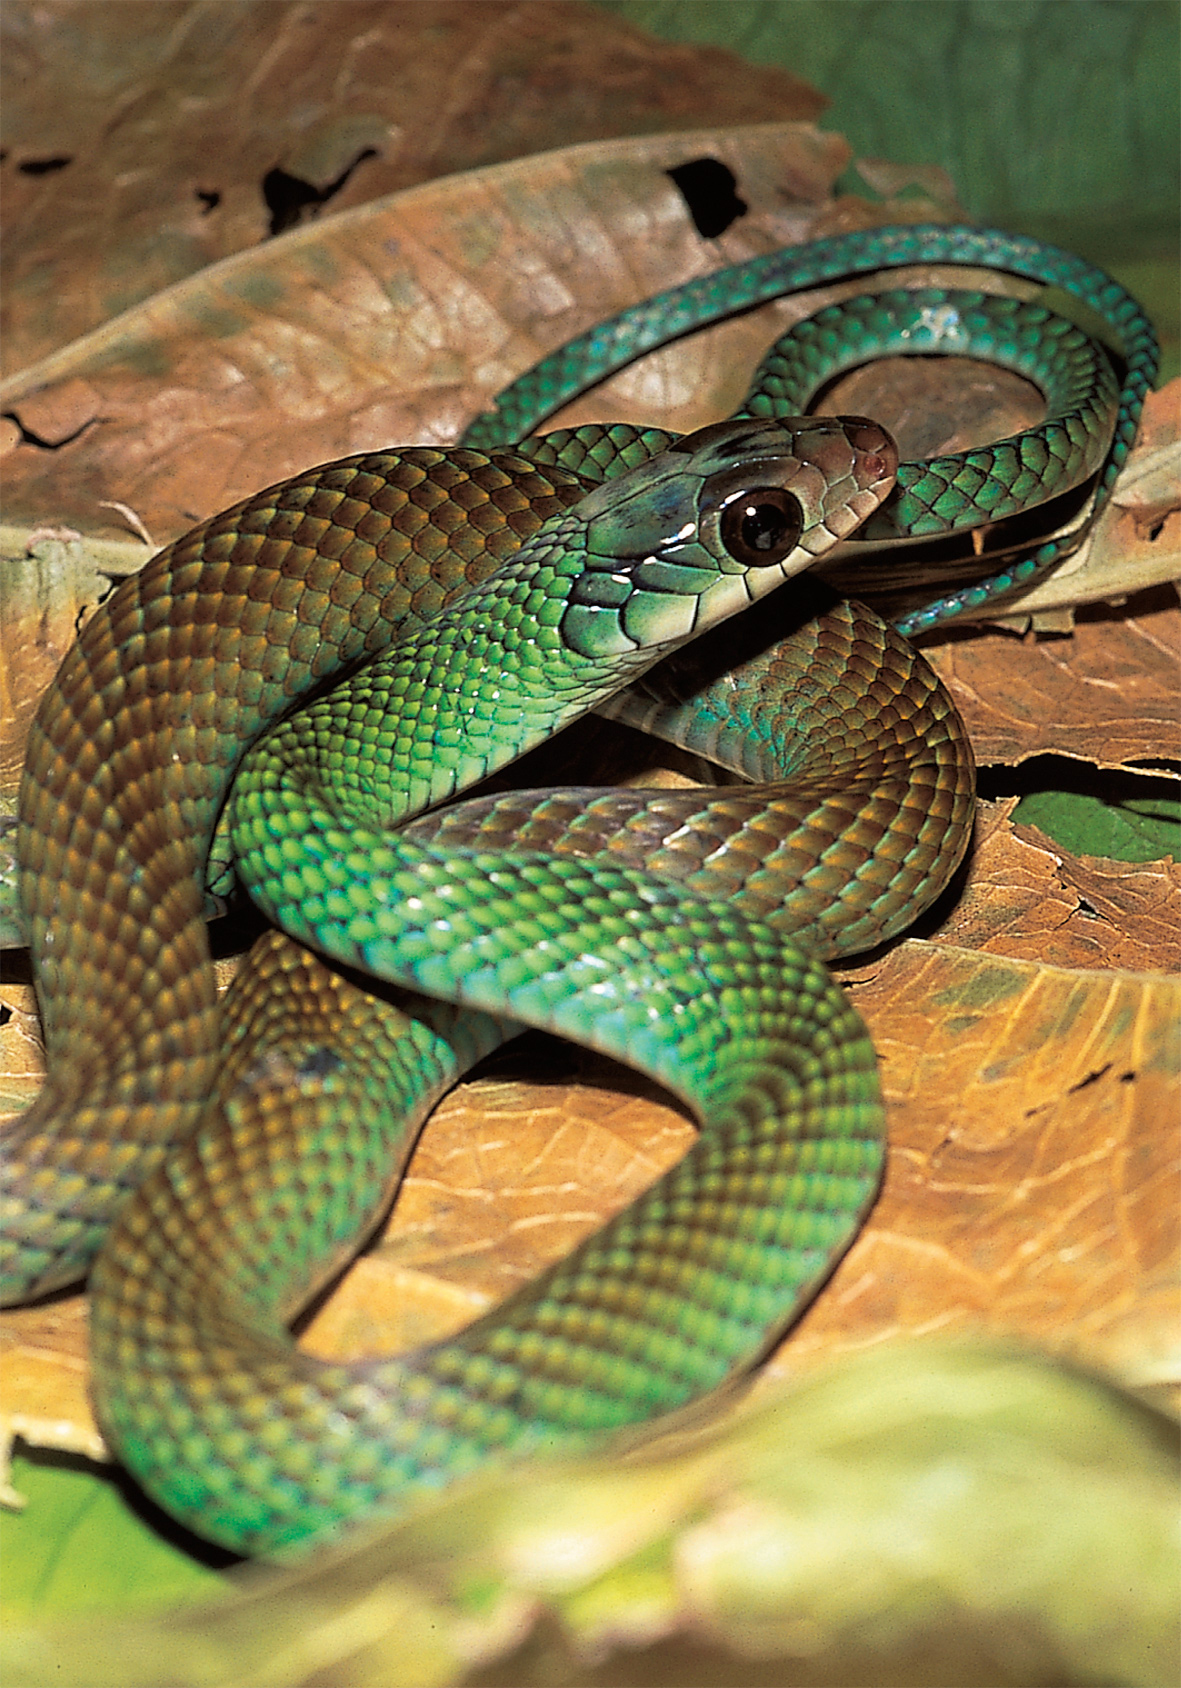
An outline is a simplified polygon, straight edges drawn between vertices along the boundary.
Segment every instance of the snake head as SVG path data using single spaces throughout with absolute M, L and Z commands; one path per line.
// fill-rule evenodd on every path
M 640 468 L 596 488 L 576 507 L 585 529 L 585 568 L 573 585 L 561 623 L 566 646 L 590 658 L 619 656 L 678 644 L 753 603 L 847 538 L 882 502 L 892 487 L 899 457 L 893 440 L 877 423 L 858 417 L 820 417 L 774 421 L 739 420 L 713 424 L 690 434 Z

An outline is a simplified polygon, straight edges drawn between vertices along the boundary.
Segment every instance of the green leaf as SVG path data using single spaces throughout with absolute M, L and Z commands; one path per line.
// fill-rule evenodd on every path
M 704 0 L 688 6 L 672 0 L 598 0 L 602 7 L 663 38 L 722 46 L 757 63 L 773 64 L 812 81 L 833 101 L 822 126 L 841 131 L 860 154 L 945 167 L 975 215 L 1000 217 L 1128 212 L 1175 222 L 1177 209 L 1178 11 L 1172 0 L 1142 0 L 1133 6 L 1104 0 L 1008 0 L 1002 5 L 956 0 Z
M 0 1512 L 0 1557 L 4 1566 L 2 1608 L 6 1622 L 21 1616 L 45 1617 L 100 1608 L 107 1610 L 214 1596 L 223 1581 L 212 1565 L 227 1558 L 194 1545 L 205 1561 L 181 1545 L 181 1532 L 157 1529 L 130 1506 L 117 1481 L 90 1467 L 68 1467 L 18 1455 L 13 1462 L 13 1485 L 27 1500 L 24 1512 Z
M 1058 844 L 1075 854 L 1101 856 L 1125 862 L 1153 862 L 1169 855 L 1181 860 L 1181 796 L 1155 794 L 1114 803 L 1106 802 L 1098 795 L 1067 789 L 1048 789 L 1025 796 L 1014 811 L 1013 821 L 1036 825 Z
M 820 127 L 844 134 L 858 156 L 943 167 L 973 217 L 1074 248 L 1148 298 L 1165 351 L 1162 380 L 1177 372 L 1178 306 L 1175 271 L 1180 182 L 1176 134 L 1181 117 L 1176 66 L 1181 37 L 1181 13 L 1173 0 L 1003 0 L 644 0 L 596 0 L 601 7 L 666 40 L 721 46 L 757 64 L 772 64 L 804 78 L 831 98 Z M 849 174 L 851 191 L 865 191 L 854 171 Z

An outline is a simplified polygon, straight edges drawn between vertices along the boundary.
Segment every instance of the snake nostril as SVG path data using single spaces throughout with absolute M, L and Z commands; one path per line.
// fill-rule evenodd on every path
M 863 456 L 865 473 L 874 478 L 882 478 L 893 473 L 897 469 L 898 455 L 897 448 L 890 434 L 878 423 L 868 418 L 857 416 L 845 416 L 841 418 L 847 437 L 852 447 Z

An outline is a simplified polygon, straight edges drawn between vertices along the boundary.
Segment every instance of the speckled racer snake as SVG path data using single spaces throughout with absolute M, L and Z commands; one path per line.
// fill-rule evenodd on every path
M 802 584 L 797 607 L 740 612 L 725 659 L 710 632 L 867 523 L 907 520 L 900 499 L 961 526 L 973 481 L 988 519 L 1062 458 L 1104 498 L 1129 446 L 1152 361 L 1151 332 L 1126 297 L 1102 276 L 1079 287 L 1123 339 L 1125 386 L 1073 372 L 1034 445 L 1001 443 L 959 466 L 899 470 L 890 437 L 865 419 L 777 421 L 794 359 L 813 372 L 836 318 L 772 353 L 744 418 L 681 439 L 634 427 L 554 436 L 527 450 L 414 447 L 344 459 L 260 493 L 170 545 L 92 617 L 42 705 L 30 741 L 21 801 L 20 886 L 51 1060 L 48 1083 L 6 1140 L 6 1294 L 19 1300 L 91 1273 L 95 1400 L 115 1448 L 151 1494 L 205 1535 L 247 1552 L 286 1551 L 506 1456 L 575 1445 L 680 1406 L 754 1361 L 829 1273 L 876 1193 L 884 1147 L 873 1049 L 821 959 L 866 948 L 900 931 L 948 883 L 971 831 L 972 760 L 956 714 L 922 658 L 872 613 Z M 553 1029 L 642 1068 L 690 1104 L 702 1133 L 686 1159 L 575 1253 L 455 1339 L 397 1358 L 334 1366 L 301 1353 L 287 1325 L 352 1254 L 388 1205 L 418 1123 L 458 1074 L 523 1024 Z M 717 792 L 553 791 L 444 803 L 594 706 L 624 714 L 756 781 Z M 1029 245 L 971 231 L 883 230 L 760 260 L 762 297 L 833 275 L 939 258 L 1030 271 Z M 204 857 L 232 778 L 224 826 L 250 894 L 281 928 L 259 941 L 219 1015 L 203 917 Z M 543 373 L 539 410 L 625 357 L 610 324 Z M 659 339 L 705 313 L 697 284 L 625 319 Z M 983 330 L 1037 369 L 1029 308 L 1008 301 Z M 1078 262 L 1037 248 L 1035 273 L 1072 288 Z M 701 284 L 741 307 L 753 296 L 733 279 Z M 1055 559 L 1041 554 L 979 604 Z M 907 305 L 839 309 L 853 323 Z M 953 315 L 972 317 L 975 296 L 950 295 Z M 510 428 L 527 382 L 501 401 Z M 371 992 L 352 968 L 392 982 Z

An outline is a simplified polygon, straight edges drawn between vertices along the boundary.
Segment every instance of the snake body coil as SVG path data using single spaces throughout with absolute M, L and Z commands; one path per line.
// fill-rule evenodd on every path
M 49 1081 L 6 1140 L 5 1298 L 19 1299 L 73 1280 L 91 1265 L 95 1400 L 116 1448 L 151 1493 L 204 1534 L 248 1552 L 288 1549 L 507 1454 L 580 1443 L 692 1400 L 756 1357 L 829 1272 L 874 1196 L 882 1160 L 880 1101 L 869 1040 L 817 958 L 867 947 L 901 930 L 945 885 L 968 842 L 972 760 L 954 709 L 920 657 L 870 612 L 808 592 L 776 641 L 756 636 L 742 661 L 710 656 L 711 628 L 847 539 L 888 498 L 898 464 L 892 443 L 872 422 L 819 420 L 719 423 L 681 441 L 632 428 L 615 434 L 609 480 L 589 434 L 492 455 L 464 447 L 365 454 L 288 481 L 205 523 L 157 557 L 89 621 L 37 716 L 21 791 L 21 891 L 50 1053 Z M 381 1216 L 421 1118 L 457 1074 L 523 1024 L 547 1026 L 641 1066 L 690 1103 L 703 1131 L 687 1159 L 575 1254 L 457 1338 L 401 1359 L 327 1366 L 299 1352 L 286 1326 Z M 592 706 L 644 723 L 760 783 L 721 792 L 521 793 L 437 806 Z M 219 808 L 241 763 L 225 824 L 250 892 L 282 927 L 257 945 L 219 1018 L 203 918 L 202 867 Z M 700 634 L 704 676 L 679 656 L 642 682 L 650 664 Z M 322 954 L 393 981 L 368 992 Z M 1106 466 L 1127 444 L 1128 380 Z

